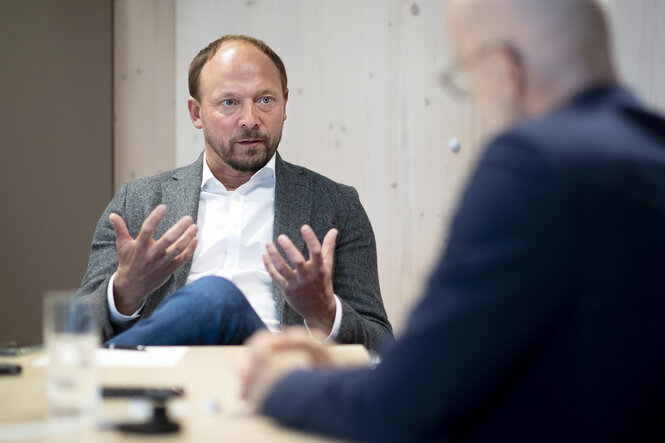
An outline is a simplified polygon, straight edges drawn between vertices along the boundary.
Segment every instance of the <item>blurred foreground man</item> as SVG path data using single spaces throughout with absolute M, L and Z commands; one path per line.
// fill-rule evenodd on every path
M 474 101 L 503 132 L 490 143 L 468 186 L 454 220 L 444 256 L 433 272 L 425 297 L 414 312 L 407 329 L 376 369 L 328 370 L 339 362 L 297 330 L 278 337 L 258 333 L 251 340 L 254 346 L 241 366 L 245 394 L 262 412 L 292 426 L 347 438 L 377 441 L 559 441 L 564 442 L 663 441 L 665 421 L 665 213 L 665 120 L 645 109 L 632 94 L 617 85 L 610 55 L 606 23 L 600 8 L 591 0 L 450 0 L 448 6 L 447 24 L 458 68 L 448 71 L 447 83 L 454 87 L 456 70 L 466 75 Z

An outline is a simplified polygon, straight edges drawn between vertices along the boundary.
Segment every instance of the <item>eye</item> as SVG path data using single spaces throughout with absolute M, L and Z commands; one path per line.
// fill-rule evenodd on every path
M 274 100 L 270 97 L 263 97 L 258 101 L 262 104 L 268 104 L 272 102 Z
M 234 105 L 234 101 L 231 99 L 227 99 L 222 102 L 223 106 L 228 107 L 230 107 Z

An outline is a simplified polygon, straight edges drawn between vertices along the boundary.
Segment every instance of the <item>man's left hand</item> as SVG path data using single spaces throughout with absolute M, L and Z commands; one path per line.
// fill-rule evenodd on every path
M 370 359 L 366 353 L 351 353 L 333 352 L 333 348 L 314 339 L 303 327 L 289 327 L 276 334 L 263 328 L 251 336 L 245 343 L 248 348 L 236 364 L 237 373 L 241 380 L 242 388 L 241 397 L 253 404 L 258 411 L 263 405 L 267 397 L 278 382 L 290 373 L 296 370 L 319 368 L 338 369 L 357 367 L 367 367 Z
M 294 267 L 293 269 L 285 262 L 274 243 L 268 243 L 266 247 L 267 252 L 263 257 L 264 265 L 275 283 L 281 288 L 290 306 L 307 321 L 308 327 L 319 329 L 327 334 L 332 330 L 336 311 L 336 304 L 332 282 L 332 270 L 336 239 L 338 231 L 334 228 L 329 231 L 320 244 L 313 230 L 307 224 L 301 228 L 301 233 L 308 248 L 310 259 L 306 260 L 290 239 L 285 234 L 278 237 L 279 244 Z
M 237 363 L 236 368 L 242 383 L 241 397 L 248 401 L 258 410 L 262 407 L 266 398 L 277 382 L 293 371 L 300 369 L 310 369 L 316 366 L 316 353 L 308 348 L 317 346 L 304 330 L 284 333 L 275 333 L 265 330 L 261 330 L 248 339 L 245 343 L 248 347 L 248 350 Z M 311 342 L 311 346 L 305 346 L 307 342 Z M 296 338 L 295 343 L 292 335 Z M 317 353 L 325 352 L 322 350 Z

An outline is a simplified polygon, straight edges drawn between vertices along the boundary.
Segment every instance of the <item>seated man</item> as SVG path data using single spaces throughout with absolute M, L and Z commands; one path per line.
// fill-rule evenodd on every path
M 372 228 L 355 190 L 306 169 L 285 162 L 276 151 L 281 138 L 288 96 L 286 69 L 278 55 L 262 41 L 244 35 L 227 35 L 209 44 L 192 61 L 189 72 L 189 113 L 195 127 L 203 130 L 205 148 L 196 163 L 122 186 L 101 216 L 94 235 L 89 263 L 79 294 L 96 299 L 103 322 L 103 338 L 115 344 L 169 345 L 238 344 L 259 328 L 277 329 L 282 325 L 302 324 L 323 331 L 327 338 L 342 343 L 360 343 L 373 350 L 393 337 L 379 291 L 375 242 Z M 287 264 L 273 242 L 274 238 L 286 255 Z
M 323 349 L 289 332 L 271 337 L 258 334 L 243 366 L 245 393 L 264 413 L 291 426 L 362 441 L 589 442 L 665 440 L 665 276 L 665 120 L 644 108 L 632 94 L 616 85 L 603 13 L 593 0 L 449 0 L 447 25 L 458 66 L 468 75 L 474 99 L 489 116 L 507 130 L 491 142 L 470 181 L 453 222 L 445 253 L 432 275 L 424 298 L 414 312 L 405 332 L 374 370 L 323 370 L 335 362 Z M 290 371 L 315 366 L 317 371 Z

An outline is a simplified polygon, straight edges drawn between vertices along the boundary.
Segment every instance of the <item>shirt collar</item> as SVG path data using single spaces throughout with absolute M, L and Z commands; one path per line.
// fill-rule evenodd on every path
M 254 174 L 249 181 L 238 188 L 239 189 L 250 186 L 252 187 L 257 186 L 264 186 L 275 187 L 275 172 L 276 154 L 273 155 L 266 165 Z M 205 187 L 208 182 L 212 183 L 219 182 L 212 173 L 207 163 L 206 154 L 204 150 L 201 190 Z

